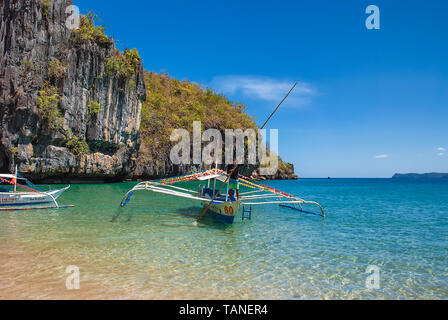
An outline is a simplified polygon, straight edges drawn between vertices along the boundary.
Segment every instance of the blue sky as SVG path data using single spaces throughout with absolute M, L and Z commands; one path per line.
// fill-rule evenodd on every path
M 245 103 L 250 114 L 256 116 L 260 125 L 295 81 L 299 86 L 269 124 L 268 128 L 279 128 L 279 152 L 283 159 L 294 164 L 297 174 L 302 177 L 389 177 L 396 172 L 448 172 L 448 25 L 446 18 L 448 11 L 448 1 L 348 0 L 318 1 L 213 1 L 102 1 L 74 0 L 83 14 L 92 9 L 107 28 L 107 34 L 115 38 L 118 48 L 137 48 L 142 56 L 145 69 L 160 72 L 166 72 L 179 79 L 187 79 L 212 88 L 233 100 Z M 369 30 L 365 27 L 366 7 L 372 3 L 380 8 L 380 30 Z

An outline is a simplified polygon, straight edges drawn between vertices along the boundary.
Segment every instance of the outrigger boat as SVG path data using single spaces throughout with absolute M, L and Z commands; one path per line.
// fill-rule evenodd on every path
M 16 174 L 0 174 L 0 211 L 11 210 L 49 209 L 52 208 L 62 208 L 75 207 L 72 205 L 59 206 L 56 199 L 61 196 L 63 192 L 70 188 L 70 185 L 64 188 L 45 191 L 40 190 L 44 186 L 37 186 L 33 184 L 27 179 L 17 173 L 17 167 L 15 173 Z M 43 206 L 36 206 L 38 205 L 45 205 Z
M 227 181 L 225 194 L 217 194 L 217 195 L 210 206 L 209 210 L 216 218 L 225 223 L 232 224 L 237 214 L 241 209 L 242 214 L 241 219 L 251 219 L 252 209 L 252 205 L 264 205 L 275 204 L 305 213 L 313 214 L 325 217 L 324 209 L 317 202 L 311 201 L 307 201 L 295 196 L 281 191 L 260 183 L 256 183 L 243 175 L 239 175 L 239 185 L 246 187 L 251 191 L 240 193 L 240 198 L 236 199 L 234 194 L 230 194 L 229 189 L 228 173 L 217 168 L 176 177 L 140 182 L 127 192 L 119 206 L 123 207 L 129 202 L 134 192 L 140 190 L 145 190 L 189 199 L 200 202 L 205 206 L 210 202 L 213 197 L 218 191 L 217 182 L 223 183 Z M 188 181 L 196 181 L 207 182 L 207 185 L 203 184 L 199 185 L 197 190 L 188 189 L 173 184 Z M 309 204 L 317 206 L 320 212 L 314 212 L 303 210 L 303 204 Z

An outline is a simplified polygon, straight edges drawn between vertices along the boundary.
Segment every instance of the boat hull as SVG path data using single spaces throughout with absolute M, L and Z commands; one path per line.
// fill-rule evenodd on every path
M 209 210 L 212 215 L 217 219 L 222 222 L 228 224 L 232 224 L 237 213 L 239 209 L 239 201 L 235 201 L 233 202 L 228 202 L 214 203 L 210 206 Z M 207 203 L 203 202 L 204 206 L 205 206 L 209 203 Z
M 55 200 L 65 191 L 69 188 L 69 186 L 64 188 L 40 193 L 32 192 L 0 192 L 0 207 L 18 206 L 22 206 L 33 205 L 54 203 L 53 199 Z

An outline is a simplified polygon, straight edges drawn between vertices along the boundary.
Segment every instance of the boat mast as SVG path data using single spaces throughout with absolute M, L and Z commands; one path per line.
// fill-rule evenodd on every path
M 216 178 L 214 178 L 213 181 L 214 181 L 213 188 L 213 193 L 212 198 L 215 194 L 216 182 Z M 215 170 L 217 167 L 217 161 L 215 157 Z M 210 181 L 209 179 L 209 183 L 210 185 Z
M 15 171 L 14 186 L 14 192 L 16 192 L 17 186 L 17 165 L 15 165 Z

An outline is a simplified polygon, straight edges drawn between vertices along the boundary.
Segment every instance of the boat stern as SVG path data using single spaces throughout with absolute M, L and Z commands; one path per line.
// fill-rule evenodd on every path
M 209 209 L 213 216 L 222 222 L 229 224 L 232 224 L 237 213 L 239 209 L 239 201 L 234 201 L 232 202 L 213 203 Z

